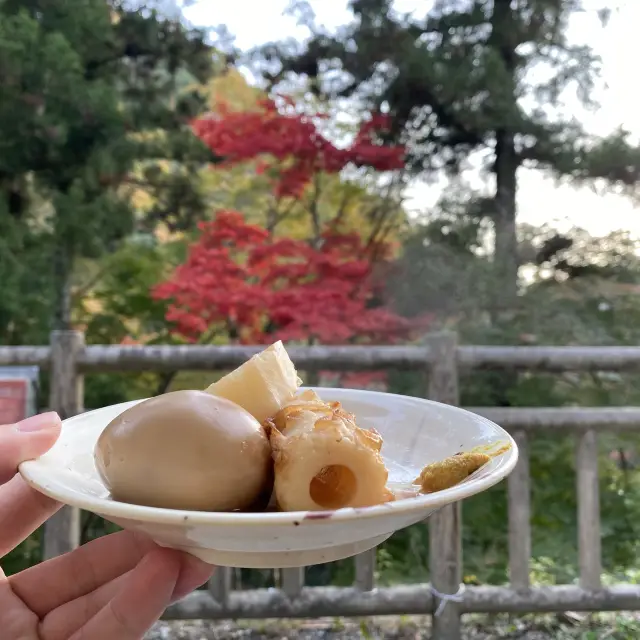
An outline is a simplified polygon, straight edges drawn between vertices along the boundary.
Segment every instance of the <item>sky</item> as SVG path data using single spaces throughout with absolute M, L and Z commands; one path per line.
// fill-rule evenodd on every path
M 640 58 L 640 38 L 637 33 L 640 22 L 640 0 L 611 0 L 616 7 L 607 26 L 603 29 L 595 10 L 603 4 L 597 0 L 584 0 L 585 13 L 573 15 L 568 37 L 577 44 L 589 44 L 602 59 L 602 85 L 594 96 L 599 104 L 597 111 L 586 113 L 577 103 L 569 106 L 593 134 L 605 135 L 621 125 L 640 140 L 640 91 L 632 85 L 638 76 L 637 62 Z M 518 208 L 519 221 L 537 225 L 552 223 L 561 228 L 580 226 L 594 235 L 603 235 L 617 229 L 629 231 L 640 238 L 640 207 L 636 207 L 626 198 L 613 195 L 600 196 L 587 188 L 578 189 L 568 186 L 557 186 L 553 180 L 536 171 L 520 169 L 519 173 Z M 227 2 L 200 0 L 185 11 L 187 19 L 196 26 L 211 27 L 222 24 L 236 37 L 235 44 L 242 49 L 248 49 L 269 41 L 291 38 L 304 39 L 308 34 L 304 28 L 297 26 L 295 18 L 284 14 L 290 0 L 231 0 Z M 350 20 L 346 0 L 311 0 L 317 21 L 330 29 Z M 443 189 L 439 186 L 417 182 L 408 192 L 407 206 L 414 211 L 428 210 L 438 199 Z M 425 0 L 396 0 L 394 7 L 401 11 L 424 10 Z

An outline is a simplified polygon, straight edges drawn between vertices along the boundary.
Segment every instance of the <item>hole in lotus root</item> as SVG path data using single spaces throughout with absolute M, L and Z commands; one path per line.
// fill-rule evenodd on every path
M 327 509 L 338 509 L 348 505 L 356 493 L 357 487 L 357 480 L 355 475 L 348 467 L 341 465 L 332 465 L 322 468 L 320 471 L 312 480 L 310 484 L 310 496 L 315 503 L 322 508 Z

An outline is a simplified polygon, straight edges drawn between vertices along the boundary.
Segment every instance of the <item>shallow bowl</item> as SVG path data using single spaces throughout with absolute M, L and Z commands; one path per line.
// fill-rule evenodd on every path
M 502 428 L 481 416 L 455 407 L 417 398 L 371 391 L 321 388 L 319 392 L 324 400 L 341 402 L 345 409 L 355 414 L 359 427 L 378 429 L 384 440 L 382 453 L 389 472 L 389 486 L 403 492 L 426 464 L 484 445 L 511 444 L 509 448 L 460 484 L 440 492 L 403 499 L 373 507 L 316 512 L 227 513 L 173 510 L 141 506 L 112 500 L 100 479 L 94 464 L 93 448 L 102 430 L 119 414 L 140 401 L 127 402 L 85 413 L 64 421 L 61 437 L 52 449 L 37 460 L 25 462 L 20 466 L 20 474 L 35 489 L 61 502 L 90 511 L 124 528 L 146 533 L 160 545 L 184 550 L 214 565 L 251 568 L 279 568 L 304 566 L 339 560 L 370 549 L 386 540 L 396 531 L 425 520 L 439 508 L 484 491 L 505 478 L 516 465 L 518 454 L 516 444 Z

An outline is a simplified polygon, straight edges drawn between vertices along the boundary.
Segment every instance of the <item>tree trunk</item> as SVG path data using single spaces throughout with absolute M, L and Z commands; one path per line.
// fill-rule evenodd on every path
M 512 112 L 504 119 L 504 125 L 495 132 L 495 158 L 493 170 L 496 178 L 496 190 L 494 198 L 494 229 L 495 233 L 494 256 L 494 270 L 495 278 L 492 283 L 493 301 L 491 312 L 494 322 L 503 325 L 510 321 L 510 313 L 517 304 L 519 262 L 516 223 L 517 208 L 516 204 L 518 159 L 515 148 L 514 131 L 510 115 L 515 118 L 517 114 L 516 81 L 515 25 L 510 0 L 495 0 L 492 21 L 492 43 L 500 57 L 502 65 L 498 100 L 506 100 L 512 107 Z M 510 391 L 517 383 L 519 377 L 507 372 L 493 372 L 496 405 L 507 407 L 511 405 Z
M 505 130 L 498 130 L 496 134 L 495 163 L 496 188 L 495 201 L 495 238 L 494 259 L 496 278 L 494 285 L 496 304 L 497 310 L 503 310 L 511 308 L 517 296 L 518 270 L 518 247 L 516 227 L 516 201 L 518 160 L 516 154 L 513 134 Z
M 72 252 L 63 242 L 59 242 L 54 249 L 53 264 L 56 286 L 54 306 L 53 329 L 58 330 L 67 330 L 71 328 L 71 272 Z
M 516 227 L 516 200 L 518 159 L 515 148 L 513 127 L 508 116 L 504 126 L 496 131 L 494 172 L 496 177 L 495 210 L 494 218 L 495 236 L 494 259 L 496 278 L 494 285 L 496 311 L 501 312 L 513 307 L 517 296 L 518 272 L 518 251 Z M 502 62 L 502 73 L 500 93 L 495 99 L 508 100 L 511 107 L 514 120 L 518 110 L 516 94 L 516 67 L 517 63 L 514 38 L 515 28 L 511 4 L 511 0 L 495 0 L 494 5 L 491 40 Z

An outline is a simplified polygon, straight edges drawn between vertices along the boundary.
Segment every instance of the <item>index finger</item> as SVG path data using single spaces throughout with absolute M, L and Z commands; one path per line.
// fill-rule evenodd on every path
M 140 640 L 146 632 L 160 617 L 170 603 L 180 572 L 182 553 L 173 550 L 158 548 L 147 555 L 131 572 L 121 589 L 106 606 L 72 636 L 69 640 L 82 640 L 88 638 L 95 640 Z
M 18 465 L 27 460 L 36 458 L 45 453 L 54 445 L 60 435 L 61 427 L 60 417 L 53 412 L 33 416 L 15 424 L 7 425 L 0 425 L 0 486 L 0 515 L 0 552 L 0 558 L 28 536 L 60 507 L 59 503 L 46 497 L 28 486 L 17 473 Z
M 61 429 L 61 420 L 57 413 L 51 412 L 30 417 L 13 425 L 0 425 L 0 484 L 6 483 L 17 473 L 18 465 L 25 461 L 39 457 L 51 448 L 59 437 Z
M 61 507 L 61 504 L 28 486 L 21 476 L 15 475 L 9 482 L 0 487 L 0 549 L 0 558 L 10 551 L 32 533 Z
M 87 594 L 132 569 L 149 552 L 158 547 L 150 539 L 138 534 L 125 530 L 96 539 L 70 552 L 29 568 L 9 578 L 12 590 L 41 618 L 54 609 L 69 601 Z

